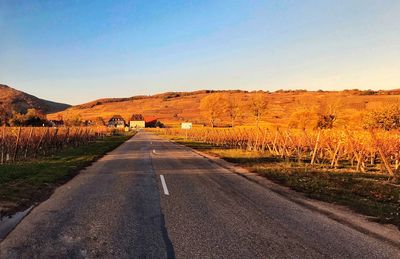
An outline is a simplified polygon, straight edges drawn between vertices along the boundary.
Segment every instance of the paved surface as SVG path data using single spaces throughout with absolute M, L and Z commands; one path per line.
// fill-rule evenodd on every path
M 50 199 L 34 209 L 0 245 L 0 258 L 7 258 L 169 258 L 213 258 L 217 257 L 236 258 L 400 258 L 400 249 L 362 233 L 294 203 L 263 187 L 225 170 L 193 152 L 148 133 L 142 132 L 105 157 L 56 191 Z M 170 195 L 166 195 L 159 176 L 163 176 Z

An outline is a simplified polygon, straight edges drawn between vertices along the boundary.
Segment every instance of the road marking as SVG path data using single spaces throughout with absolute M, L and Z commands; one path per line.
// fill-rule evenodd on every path
M 169 193 L 166 183 L 165 179 L 163 175 L 160 175 L 160 177 L 162 185 L 164 192 L 165 195 L 169 195 Z
M 154 148 L 152 152 L 154 153 L 152 154 L 157 154 L 155 149 Z

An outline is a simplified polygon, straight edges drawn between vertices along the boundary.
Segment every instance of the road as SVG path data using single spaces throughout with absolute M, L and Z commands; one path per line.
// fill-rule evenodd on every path
M 400 249 L 341 224 L 323 215 L 294 203 L 264 187 L 235 174 L 180 146 L 145 132 L 140 133 L 100 160 L 56 191 L 51 198 L 34 209 L 10 234 L 0 245 L 0 258 L 160 258 L 213 258 L 217 257 L 236 258 L 400 258 Z M 163 187 L 162 175 L 165 181 Z

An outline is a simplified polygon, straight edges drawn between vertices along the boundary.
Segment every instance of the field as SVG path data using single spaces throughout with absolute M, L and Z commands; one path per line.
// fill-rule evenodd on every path
M 89 165 L 106 153 L 112 150 L 132 136 L 132 134 L 109 134 L 102 130 L 77 128 L 60 128 L 57 132 L 57 138 L 55 138 L 55 129 L 44 129 L 36 128 L 32 131 L 37 134 L 35 135 L 38 140 L 24 138 L 26 131 L 30 137 L 31 128 L 14 129 L 10 128 L 6 130 L 16 132 L 20 132 L 21 146 L 15 160 L 5 161 L 0 167 L 0 216 L 8 215 L 25 209 L 48 198 L 55 188 L 66 182 L 78 173 L 80 170 Z M 6 149 L 15 152 L 16 134 L 13 134 L 10 142 L 14 148 Z M 41 143 L 38 153 L 35 153 L 38 143 Z M 66 136 L 71 136 L 66 142 Z M 24 150 L 28 147 L 28 153 Z
M 67 119 L 74 119 L 78 117 L 84 120 L 93 120 L 100 116 L 107 120 L 115 114 L 119 114 L 127 120 L 134 114 L 140 113 L 146 116 L 154 116 L 168 126 L 174 126 L 186 121 L 196 124 L 210 124 L 200 108 L 202 100 L 211 95 L 210 91 L 197 91 L 199 92 L 175 93 L 168 93 L 152 96 L 140 96 L 128 98 L 98 100 L 93 102 L 72 107 L 62 112 L 49 114 L 47 118 L 54 119 L 60 118 Z M 304 112 L 317 110 L 322 106 L 330 105 L 336 107 L 338 117 L 337 124 L 355 127 L 359 127 L 364 112 L 376 109 L 386 104 L 399 102 L 399 95 L 380 94 L 372 95 L 366 95 L 366 93 L 354 91 L 321 92 L 289 91 L 287 92 L 275 92 L 265 94 L 268 101 L 267 111 L 261 117 L 261 125 L 278 125 L 286 128 L 292 121 L 297 122 Z M 222 95 L 231 95 L 242 107 L 235 124 L 251 126 L 256 124 L 255 120 L 248 102 L 257 92 L 223 91 Z M 219 126 L 229 125 L 230 121 L 227 114 L 221 114 L 217 122 Z
M 60 150 L 70 147 L 76 147 L 87 144 L 98 139 L 111 134 L 111 130 L 105 127 L 64 127 L 58 128 L 36 127 L 9 127 L 3 126 L 0 130 L 0 163 L 3 164 L 32 159 L 44 156 L 49 156 Z
M 370 172 L 385 173 L 390 177 L 396 179 L 399 173 L 400 147 L 400 132 L 396 131 L 356 131 L 329 129 L 327 130 L 296 130 L 290 129 L 286 130 L 277 128 L 273 129 L 269 128 L 239 128 L 227 129 L 209 128 L 205 127 L 185 131 L 180 129 L 164 129 L 166 135 L 184 136 L 188 139 L 213 145 L 229 149 L 238 149 L 263 153 L 271 157 L 277 157 L 290 162 L 330 169 L 345 169 L 357 172 Z
M 155 131 L 194 148 L 200 149 L 241 165 L 274 181 L 318 199 L 343 204 L 383 222 L 389 222 L 399 225 L 400 201 L 399 193 L 400 155 L 400 120 L 399 91 L 362 91 L 354 90 L 334 92 L 280 91 L 275 92 L 217 91 L 206 91 L 167 93 L 151 96 L 138 96 L 127 98 L 103 99 L 72 107 L 62 112 L 50 114 L 46 118 L 74 122 L 83 122 L 88 119 L 97 122 L 107 121 L 112 115 L 119 114 L 128 121 L 132 114 L 156 117 L 167 127 Z M 112 131 L 104 126 L 86 127 L 77 126 L 56 128 L 3 127 L 0 132 L 0 161 L 4 170 L 14 170 L 35 171 L 38 166 L 42 168 L 41 159 L 56 159 L 59 167 L 63 169 L 63 163 L 69 164 L 60 154 L 82 150 L 86 145 L 90 146 L 110 138 Z M 10 199 L 12 204 L 20 204 L 31 186 L 12 189 L 15 179 L 6 183 L 5 197 L 12 197 L 11 193 L 23 193 L 22 198 Z M 181 122 L 192 122 L 194 126 L 191 130 L 184 131 L 179 128 Z M 20 173 L 22 178 L 36 179 L 34 174 L 30 177 Z M 57 178 L 56 183 L 65 176 L 68 169 Z M 3 172 L 3 179 L 14 179 L 8 175 Z
M 400 227 L 400 194 L 399 169 L 400 133 L 396 131 L 383 131 L 317 130 L 308 131 L 275 129 L 269 128 L 244 128 L 224 129 L 208 128 L 204 127 L 185 131 L 180 129 L 161 129 L 156 132 L 185 145 L 218 156 L 226 160 L 240 165 L 273 181 L 304 193 L 313 198 L 348 206 L 354 210 L 365 214 L 380 222 L 393 223 Z

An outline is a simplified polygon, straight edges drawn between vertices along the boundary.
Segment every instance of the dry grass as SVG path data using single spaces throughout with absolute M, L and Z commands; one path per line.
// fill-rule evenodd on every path
M 106 119 L 110 118 L 113 114 L 121 114 L 126 120 L 134 113 L 140 113 L 146 116 L 157 116 L 160 120 L 168 125 L 174 124 L 178 124 L 183 121 L 190 121 L 196 123 L 206 123 L 200 112 L 200 101 L 210 93 L 198 92 L 179 96 L 171 95 L 162 95 L 156 96 L 117 100 L 112 102 L 107 101 L 93 102 L 87 105 L 72 108 L 63 112 L 49 115 L 49 118 L 57 118 L 59 114 L 66 118 L 74 118 L 80 115 L 82 119 L 93 119 L 100 116 Z M 314 109 L 327 104 L 334 104 L 338 109 L 338 123 L 343 125 L 358 126 L 360 125 L 361 116 L 364 111 L 371 110 L 388 103 L 394 103 L 399 101 L 399 95 L 360 95 L 349 92 L 290 92 L 288 93 L 273 93 L 266 95 L 269 101 L 268 112 L 261 120 L 270 124 L 286 126 L 290 123 L 292 115 L 300 110 L 307 110 Z M 251 115 L 248 108 L 244 107 L 242 117 L 236 122 L 241 125 L 254 125 L 255 121 Z M 253 93 L 240 92 L 242 93 L 234 93 L 241 102 L 246 102 Z M 227 125 L 230 120 L 226 117 L 222 116 L 219 125 Z

